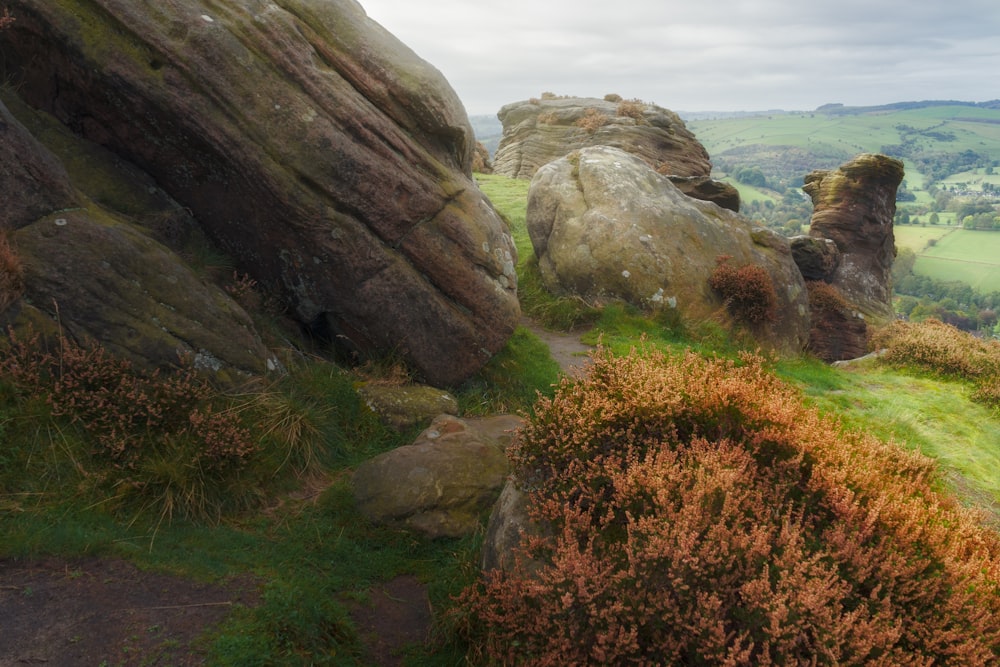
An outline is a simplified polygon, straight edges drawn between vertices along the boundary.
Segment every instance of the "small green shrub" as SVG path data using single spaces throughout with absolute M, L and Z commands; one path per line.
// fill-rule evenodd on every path
M 727 309 L 734 318 L 745 323 L 754 325 L 775 321 L 777 312 L 777 297 L 771 276 L 762 266 L 751 264 L 736 268 L 728 264 L 729 257 L 722 256 L 717 261 L 717 266 L 709 278 L 709 285 L 723 297 Z
M 845 664 L 992 664 L 1000 658 L 1000 540 L 953 500 L 939 494 L 933 461 L 862 433 L 849 432 L 803 405 L 796 393 L 768 372 L 759 356 L 743 355 L 740 361 L 705 359 L 689 353 L 677 359 L 651 350 L 618 358 L 599 350 L 588 378 L 563 381 L 553 399 L 541 401 L 511 450 L 518 477 L 530 492 L 530 514 L 544 532 L 524 539 L 510 571 L 497 571 L 465 591 L 455 612 L 470 620 L 467 629 L 472 646 L 499 664 L 662 664 L 666 656 L 674 664 Z

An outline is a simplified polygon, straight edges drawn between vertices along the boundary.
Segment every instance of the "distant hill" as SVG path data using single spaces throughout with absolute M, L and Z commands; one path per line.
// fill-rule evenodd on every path
M 486 147 L 491 157 L 495 154 L 497 148 L 503 132 L 502 124 L 494 113 L 493 115 L 474 115 L 469 117 L 477 141 L 483 143 Z
M 902 159 L 907 168 L 906 186 L 916 201 L 928 201 L 929 191 L 938 188 L 955 188 L 961 183 L 969 184 L 968 193 L 981 192 L 995 180 L 987 171 L 1000 166 L 1000 99 L 987 102 L 923 101 L 864 107 L 848 107 L 837 104 L 824 105 L 813 111 L 771 112 L 727 118 L 691 118 L 687 124 L 709 151 L 717 174 L 722 177 L 753 173 L 756 186 L 762 185 L 779 194 L 800 186 L 804 175 L 814 169 L 835 167 L 861 152 L 878 152 Z

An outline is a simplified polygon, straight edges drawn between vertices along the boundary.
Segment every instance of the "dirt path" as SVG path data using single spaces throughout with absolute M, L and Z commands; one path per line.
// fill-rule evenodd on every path
M 590 360 L 588 354 L 594 348 L 580 341 L 580 333 L 568 333 L 548 331 L 535 322 L 527 318 L 522 318 L 520 324 L 531 331 L 549 346 L 553 359 L 560 365 L 564 373 L 573 373 L 586 367 Z

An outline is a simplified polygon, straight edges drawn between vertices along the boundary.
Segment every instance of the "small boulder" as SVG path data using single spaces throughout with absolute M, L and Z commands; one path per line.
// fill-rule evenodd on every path
M 466 536 L 478 529 L 483 512 L 493 504 L 511 471 L 505 451 L 514 431 L 524 422 L 518 417 L 505 415 L 479 419 L 463 419 L 442 414 L 411 444 L 380 455 L 362 464 L 353 475 L 354 496 L 360 512 L 373 523 L 411 529 L 431 538 Z
M 830 239 L 807 236 L 796 236 L 789 240 L 792 254 L 795 262 L 806 281 L 830 281 L 840 262 L 840 252 L 835 242 Z
M 531 521 L 528 511 L 528 494 L 519 487 L 515 479 L 511 478 L 507 480 L 499 497 L 493 508 L 488 522 L 481 554 L 481 568 L 485 573 L 498 569 L 502 572 L 509 573 L 514 569 L 514 551 L 521 544 L 522 536 L 539 530 L 538 526 Z
M 375 384 L 368 384 L 359 388 L 359 394 L 369 408 L 379 416 L 383 423 L 398 431 L 403 431 L 415 426 L 429 423 L 440 414 L 454 415 L 458 414 L 458 404 L 456 399 L 446 391 L 425 385 L 386 386 Z

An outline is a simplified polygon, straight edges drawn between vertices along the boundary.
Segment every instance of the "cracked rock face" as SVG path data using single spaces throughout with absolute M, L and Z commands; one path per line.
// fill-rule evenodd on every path
M 393 350 L 409 361 L 429 382 L 445 385 L 460 382 L 480 368 L 507 341 L 518 320 L 514 246 L 507 227 L 471 179 L 473 136 L 463 107 L 443 76 L 369 18 L 354 0 L 167 0 L 151 3 L 128 0 L 98 0 L 84 5 L 43 0 L 12 0 L 5 4 L 18 19 L 4 34 L 3 74 L 27 105 L 50 114 L 82 138 L 104 147 L 148 175 L 164 192 L 189 211 L 208 237 L 263 287 L 281 295 L 292 315 L 309 331 L 355 350 Z
M 763 228 L 755 228 L 743 216 L 713 204 L 685 196 L 668 178 L 657 173 L 638 157 L 611 147 L 590 147 L 574 152 L 539 169 L 531 182 L 526 222 L 545 286 L 554 293 L 575 295 L 592 302 L 622 300 L 647 310 L 670 309 L 689 321 L 712 317 L 724 308 L 721 299 L 708 284 L 720 256 L 729 256 L 730 265 L 757 264 L 768 270 L 778 297 L 778 320 L 755 335 L 774 348 L 800 351 L 808 341 L 809 311 L 804 281 L 792 258 L 787 240 Z

